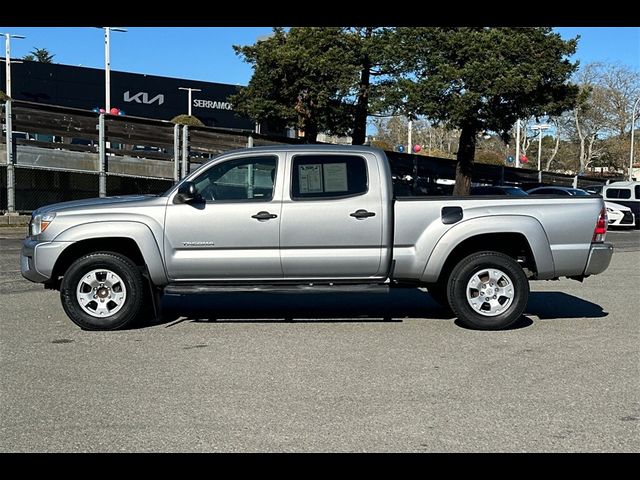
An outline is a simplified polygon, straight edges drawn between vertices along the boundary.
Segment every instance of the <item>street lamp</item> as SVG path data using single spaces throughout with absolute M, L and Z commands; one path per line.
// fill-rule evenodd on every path
M 7 172 L 7 210 L 9 214 L 15 214 L 15 178 L 13 152 L 12 119 L 12 103 L 11 98 L 12 94 L 11 85 L 11 63 L 10 38 L 23 39 L 27 37 L 20 35 L 14 35 L 7 33 L 3 33 L 5 40 L 6 85 L 6 94 L 8 98 L 6 102 L 6 109 L 5 113 L 6 117 L 6 150 Z
M 632 181 L 633 177 L 633 170 L 634 148 L 634 135 L 635 125 L 636 113 L 636 109 L 640 101 L 640 97 L 638 97 L 634 104 L 632 112 L 631 125 L 631 141 L 630 152 L 629 175 L 629 181 Z
M 111 108 L 110 97 L 110 31 L 123 32 L 127 32 L 127 30 L 123 28 L 111 27 L 101 27 L 104 31 L 105 55 L 105 112 L 109 113 Z
M 539 124 L 531 127 L 533 131 L 534 130 L 538 130 L 539 132 L 538 137 L 539 135 L 538 157 L 538 169 L 540 172 L 541 168 L 541 147 L 542 135 L 542 131 L 547 129 L 551 126 L 547 124 Z
M 5 53 L 6 75 L 6 90 L 5 92 L 8 97 L 11 98 L 11 64 L 10 41 L 11 38 L 20 39 L 24 39 L 27 37 L 20 35 L 15 35 L 7 33 L 0 33 L 0 35 L 4 35 L 5 39 Z M 19 63 L 18 61 L 13 63 Z
M 178 87 L 179 90 L 184 90 L 188 91 L 188 114 L 191 118 L 192 114 L 192 93 L 193 91 L 197 92 L 201 92 L 202 90 L 200 89 L 188 87 Z

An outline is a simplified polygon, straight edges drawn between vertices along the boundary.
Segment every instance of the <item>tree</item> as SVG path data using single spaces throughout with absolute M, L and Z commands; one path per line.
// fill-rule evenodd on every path
M 463 28 L 403 27 L 396 30 L 397 41 L 403 47 L 401 60 L 394 65 L 397 76 L 385 84 L 385 98 L 391 109 L 409 111 L 415 116 L 423 115 L 436 123 L 460 130 L 457 157 L 455 196 L 469 193 L 477 134 L 483 131 L 495 131 L 506 141 L 509 137 L 509 131 L 517 119 L 531 116 L 558 115 L 572 106 L 577 95 L 577 87 L 567 81 L 578 66 L 566 58 L 576 52 L 577 38 L 565 41 L 550 28 Z
M 23 60 L 33 61 L 37 61 L 37 62 L 50 64 L 53 63 L 53 58 L 56 54 L 52 54 L 45 48 L 34 48 L 31 52 L 23 57 Z
M 281 28 L 274 28 L 272 36 L 249 46 L 234 46 L 234 51 L 253 67 L 254 72 L 248 86 L 230 98 L 236 110 L 258 122 L 265 121 L 281 126 L 292 125 L 304 131 L 304 137 L 307 142 L 314 142 L 318 132 L 324 131 L 330 134 L 341 135 L 348 133 L 353 122 L 353 108 L 345 101 L 351 92 L 353 85 L 357 84 L 359 71 L 346 52 L 351 52 L 350 41 L 343 33 L 343 29 L 338 27 L 293 27 L 287 33 Z
M 640 95 L 640 72 L 632 70 L 628 66 L 617 64 L 601 64 L 597 64 L 600 71 L 598 77 L 598 83 L 604 87 L 607 93 L 606 100 L 610 118 L 610 129 L 621 138 L 630 133 L 633 104 Z
M 577 146 L 579 162 L 578 171 L 583 172 L 591 165 L 604 166 L 613 169 L 626 169 L 628 156 L 625 152 L 624 144 L 629 145 L 628 135 L 630 131 L 632 110 L 633 103 L 640 93 L 640 74 L 623 65 L 596 62 L 585 65 L 575 77 L 580 89 L 579 101 L 573 112 L 573 123 L 569 133 Z
M 388 57 L 395 54 L 400 46 L 389 43 L 391 28 L 369 27 L 293 27 L 287 32 L 280 28 L 276 29 L 271 37 L 250 46 L 233 46 L 236 53 L 253 66 L 254 73 L 248 87 L 232 99 L 236 108 L 256 121 L 266 121 L 293 124 L 304 130 L 307 141 L 313 141 L 318 130 L 334 134 L 351 135 L 353 144 L 363 144 L 366 140 L 367 118 L 378 110 L 379 101 L 378 83 L 390 73 L 383 68 L 383 64 L 389 64 Z
M 398 53 L 401 46 L 393 42 L 393 28 L 360 27 L 343 28 L 343 33 L 347 38 L 350 49 L 345 52 L 347 60 L 353 64 L 358 72 L 358 79 L 354 89 L 354 114 L 351 135 L 353 145 L 362 145 L 366 140 L 366 134 L 367 120 L 370 115 L 378 112 L 383 105 L 380 101 L 379 83 L 393 71 L 385 68 Z
M 0 102 L 4 102 L 8 100 L 9 98 L 4 91 L 0 90 Z

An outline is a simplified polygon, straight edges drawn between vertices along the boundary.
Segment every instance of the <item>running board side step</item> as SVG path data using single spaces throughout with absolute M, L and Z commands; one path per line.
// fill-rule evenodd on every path
M 373 293 L 378 294 L 385 293 L 389 293 L 390 288 L 388 284 L 335 284 L 331 285 L 325 284 L 283 285 L 228 285 L 196 283 L 192 284 L 184 283 L 175 283 L 167 285 L 164 289 L 164 294 L 170 295 L 208 294 L 215 293 L 242 293 L 255 292 L 283 294 L 310 293 Z

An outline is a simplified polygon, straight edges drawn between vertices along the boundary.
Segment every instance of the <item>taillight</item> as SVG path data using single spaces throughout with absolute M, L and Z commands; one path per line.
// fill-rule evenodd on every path
M 605 239 L 608 223 L 607 213 L 606 208 L 602 207 L 600 214 L 595 227 L 593 235 L 592 242 L 603 242 Z

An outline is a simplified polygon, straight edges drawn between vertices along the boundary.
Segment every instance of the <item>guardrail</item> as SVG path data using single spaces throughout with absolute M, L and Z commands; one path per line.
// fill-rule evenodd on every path
M 0 141 L 0 210 L 8 212 L 27 212 L 46 204 L 89 197 L 138 193 L 160 193 L 206 161 L 223 152 L 239 148 L 286 143 L 302 143 L 297 139 L 259 134 L 248 131 L 217 128 L 179 126 L 167 121 L 144 118 L 97 113 L 92 111 L 15 100 L 0 104 L 0 116 L 4 133 Z M 399 193 L 413 195 L 434 195 L 449 193 L 437 180 L 455 178 L 455 160 L 387 151 Z M 474 164 L 473 182 L 493 184 L 536 185 L 541 183 L 571 186 L 584 186 L 606 183 L 606 178 L 574 176 L 494 165 Z

